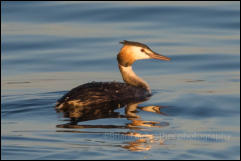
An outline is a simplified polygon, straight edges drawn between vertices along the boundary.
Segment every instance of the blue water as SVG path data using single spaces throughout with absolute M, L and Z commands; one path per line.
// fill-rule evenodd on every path
M 1 131 L 1 153 L 2 159 L 240 159 L 240 2 L 10 2 L 2 1 L 1 6 Z M 121 40 L 129 40 L 141 42 L 146 44 L 155 51 L 171 58 L 170 62 L 161 62 L 157 60 L 142 60 L 134 63 L 133 67 L 137 74 L 149 83 L 154 95 L 149 100 L 121 108 L 115 107 L 105 111 L 97 109 L 93 112 L 79 113 L 71 113 L 67 114 L 55 111 L 54 107 L 57 100 L 68 91 L 78 85 L 92 81 L 122 81 L 117 64 L 116 57 L 121 47 Z M 76 125 L 71 123 L 70 115 L 76 115 L 81 116 Z M 150 111 L 154 106 L 158 111 Z M 95 114 L 99 112 L 101 116 Z

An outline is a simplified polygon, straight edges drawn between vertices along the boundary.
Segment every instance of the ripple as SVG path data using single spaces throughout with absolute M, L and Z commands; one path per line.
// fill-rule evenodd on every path
M 2 155 L 4 159 L 67 159 L 119 159 L 123 158 L 136 159 L 239 159 L 240 155 L 240 28 L 240 2 L 114 2 L 12 2 L 2 1 L 1 6 L 2 30 L 2 81 L 1 123 Z M 155 60 L 145 60 L 136 62 L 133 67 L 141 77 L 148 81 L 153 89 L 153 95 L 150 100 L 138 104 L 129 104 L 122 108 L 113 104 L 113 109 L 96 108 L 77 111 L 77 109 L 63 113 L 57 113 L 54 108 L 56 101 L 70 89 L 82 83 L 91 81 L 122 80 L 118 70 L 116 55 L 121 47 L 120 40 L 131 40 L 145 43 L 155 51 L 172 58 L 171 62 L 162 62 Z M 189 137 L 168 138 L 163 136 L 180 136 L 186 133 Z M 82 112 L 88 112 L 88 117 Z M 221 138 L 227 135 L 231 138 Z

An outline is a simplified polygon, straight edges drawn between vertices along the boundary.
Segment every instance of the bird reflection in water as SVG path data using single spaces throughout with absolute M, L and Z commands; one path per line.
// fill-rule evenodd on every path
M 140 131 L 145 131 L 152 130 L 149 128 L 161 128 L 169 125 L 169 122 L 147 121 L 143 120 L 138 114 L 139 110 L 140 111 L 152 112 L 161 115 L 167 115 L 160 110 L 166 106 L 140 106 L 140 104 L 148 100 L 150 98 L 146 98 L 141 100 L 130 100 L 119 102 L 113 102 L 109 103 L 92 105 L 93 106 L 80 107 L 71 105 L 67 105 L 68 107 L 63 108 L 60 110 L 56 110 L 57 112 L 62 113 L 64 118 L 68 118 L 68 123 L 55 126 L 58 128 L 66 128 L 63 130 L 59 130 L 56 132 L 64 132 L 83 133 L 80 131 L 76 131 L 76 129 L 89 129 L 93 128 L 106 129 L 128 129 L 128 132 L 116 132 L 112 134 L 117 135 L 128 137 L 135 141 L 130 141 L 125 143 L 120 147 L 127 149 L 131 151 L 145 151 L 150 150 L 153 144 L 161 145 L 165 141 L 159 138 L 155 138 L 154 134 L 144 134 Z M 85 125 L 81 125 L 77 123 L 86 121 L 103 119 L 107 119 L 110 118 L 125 118 L 131 122 L 124 125 Z M 115 110 L 125 107 L 125 113 L 121 114 Z M 108 137 L 113 137 L 110 132 Z M 71 131 L 65 129 L 72 129 Z M 98 133 L 103 133 L 102 131 Z

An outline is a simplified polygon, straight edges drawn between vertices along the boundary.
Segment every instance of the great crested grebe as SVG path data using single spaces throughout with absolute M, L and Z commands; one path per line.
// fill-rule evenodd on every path
M 149 86 L 146 82 L 136 75 L 132 69 L 132 65 L 136 60 L 147 59 L 156 59 L 168 61 L 171 59 L 159 54 L 153 51 L 146 45 L 138 42 L 128 41 L 124 40 L 124 41 L 119 43 L 124 44 L 117 56 L 118 64 L 122 77 L 125 83 L 117 82 L 93 82 L 84 84 L 77 87 L 71 90 L 61 98 L 57 101 L 56 109 L 61 109 L 65 107 L 69 107 L 69 106 L 73 107 L 77 106 L 78 107 L 90 106 L 103 103 L 118 102 L 124 101 L 132 99 L 136 99 L 136 100 L 145 98 L 151 96 L 151 91 Z

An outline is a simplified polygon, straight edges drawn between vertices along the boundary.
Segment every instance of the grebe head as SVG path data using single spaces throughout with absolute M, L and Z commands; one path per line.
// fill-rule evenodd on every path
M 124 40 L 123 42 L 119 42 L 124 45 L 123 46 L 120 51 L 117 57 L 118 63 L 119 68 L 122 75 L 123 80 L 128 84 L 146 89 L 147 93 L 147 94 L 151 94 L 151 90 L 147 82 L 146 82 L 135 74 L 135 73 L 132 69 L 132 65 L 136 60 L 147 59 L 156 59 L 169 61 L 171 59 L 157 53 L 153 51 L 146 45 L 141 43 L 129 41 Z
M 119 64 L 126 67 L 129 66 L 131 66 L 136 60 L 147 59 L 156 59 L 168 61 L 171 59 L 167 57 L 159 54 L 153 51 L 146 45 L 138 42 L 128 41 L 124 40 L 125 41 L 119 43 L 123 44 L 123 46 L 120 51 L 117 57 L 118 61 Z

